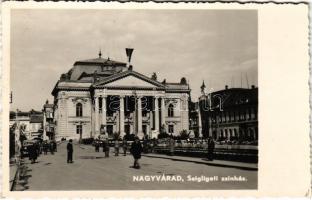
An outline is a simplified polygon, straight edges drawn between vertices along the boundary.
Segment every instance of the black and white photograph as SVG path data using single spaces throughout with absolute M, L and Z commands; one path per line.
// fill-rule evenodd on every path
M 8 73 L 8 123 L 7 137 L 8 189 L 13 193 L 66 191 L 70 192 L 89 191 L 205 191 L 259 191 L 260 170 L 264 177 L 274 177 L 274 168 L 265 175 L 270 166 L 278 166 L 279 157 L 267 164 L 266 156 L 275 155 L 271 147 L 273 143 L 293 138 L 291 133 L 285 137 L 273 138 L 281 133 L 263 128 L 274 128 L 282 118 L 274 118 L 278 104 L 270 104 L 267 99 L 274 102 L 273 91 L 280 90 L 279 96 L 286 101 L 282 87 L 286 77 L 276 77 L 275 88 L 267 89 L 273 82 L 267 81 L 270 76 L 262 74 L 277 69 L 262 62 L 266 55 L 262 49 L 265 43 L 259 43 L 259 35 L 265 39 L 260 23 L 268 19 L 256 9 L 235 9 L 215 9 L 204 8 L 198 9 L 161 8 L 138 9 L 132 7 L 120 9 L 115 7 L 70 9 L 62 8 L 12 8 L 9 13 L 9 48 L 7 47 L 10 62 L 4 73 Z M 280 41 L 274 39 L 265 41 L 273 46 Z M 289 149 L 303 143 L 298 139 Z M 281 145 L 275 148 L 282 153 L 285 147 Z M 293 74 L 293 81 L 304 69 Z M 284 151 L 290 160 L 294 155 Z M 300 90 L 292 90 L 294 96 Z M 293 51 L 298 50 L 293 42 Z M 289 128 L 299 138 L 298 133 Z M 285 72 L 290 71 L 285 65 Z M 258 93 L 265 97 L 260 99 Z M 298 168 L 290 167 L 293 171 Z M 293 118 L 293 125 L 297 124 Z
M 22 9 L 13 9 L 11 13 L 10 88 L 10 142 L 10 191 L 132 190 L 216 190 L 257 189 L 258 180 L 258 10 L 191 10 L 160 10 L 106 9 L 102 10 Z

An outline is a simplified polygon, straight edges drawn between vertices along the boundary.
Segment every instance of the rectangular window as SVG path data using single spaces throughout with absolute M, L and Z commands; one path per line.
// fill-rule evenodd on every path
M 102 112 L 102 98 L 99 98 L 99 112 Z
M 76 128 L 76 133 L 78 134 L 82 134 L 82 125 L 77 125 Z
M 170 133 L 174 133 L 174 125 L 168 125 L 168 132 Z

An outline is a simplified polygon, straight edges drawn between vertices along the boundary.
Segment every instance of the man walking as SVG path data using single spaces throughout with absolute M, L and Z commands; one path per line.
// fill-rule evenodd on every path
M 119 143 L 118 139 L 116 139 L 114 144 L 115 150 L 115 156 L 119 156 Z
M 127 148 L 127 141 L 124 137 L 122 145 L 123 151 L 124 154 L 122 155 L 126 156 Z
M 208 139 L 208 160 L 213 161 L 213 154 L 215 146 L 215 144 L 212 138 L 210 136 Z
M 109 152 L 110 150 L 109 143 L 108 139 L 105 139 L 103 142 L 103 152 L 105 152 L 105 157 L 109 157 Z
M 30 144 L 32 145 L 28 146 L 28 152 L 30 161 L 31 159 L 31 164 L 35 163 L 37 158 L 37 150 L 35 144 Z
M 73 157 L 72 159 L 73 155 L 73 148 L 72 139 L 70 139 L 68 144 L 67 145 L 67 163 L 73 163 Z
M 141 158 L 141 154 L 143 150 L 142 146 L 138 137 L 136 137 L 134 142 L 132 143 L 130 151 L 134 158 L 134 164 L 133 168 L 140 169 L 140 165 L 138 160 Z
M 54 153 L 54 146 L 53 141 L 50 141 L 49 145 L 50 151 L 53 156 Z

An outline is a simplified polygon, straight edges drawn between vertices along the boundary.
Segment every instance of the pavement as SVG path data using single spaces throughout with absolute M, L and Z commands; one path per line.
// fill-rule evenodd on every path
M 209 161 L 208 159 L 202 158 L 191 157 L 179 156 L 172 156 L 161 154 L 156 154 L 148 153 L 150 154 L 145 154 L 142 156 L 153 158 L 158 158 L 167 159 L 175 161 L 179 161 L 190 162 L 201 164 L 207 164 L 205 165 L 224 167 L 235 168 L 249 170 L 258 170 L 258 164 L 256 163 L 250 163 L 231 161 L 221 160 L 217 160 Z
M 10 163 L 10 167 L 9 174 L 10 172 L 9 181 L 10 187 L 11 189 L 14 182 L 16 174 L 18 168 L 16 163 Z
M 253 170 L 236 167 L 229 167 L 231 162 L 212 161 L 213 163 L 204 160 L 192 158 L 186 158 L 179 156 L 170 157 L 170 159 L 164 155 L 152 154 L 145 155 L 140 159 L 141 169 L 135 169 L 131 167 L 133 164 L 133 158 L 129 154 L 126 156 L 114 156 L 112 147 L 109 159 L 105 157 L 103 152 L 95 152 L 93 146 L 74 144 L 74 163 L 70 164 L 66 163 L 66 143 L 61 143 L 58 147 L 58 151 L 53 155 L 41 155 L 35 164 L 30 164 L 29 159 L 24 159 L 27 169 L 27 180 L 24 189 L 32 191 L 40 191 L 47 190 L 51 191 L 60 190 L 157 190 L 182 190 L 237 189 L 257 189 L 258 175 L 257 170 Z

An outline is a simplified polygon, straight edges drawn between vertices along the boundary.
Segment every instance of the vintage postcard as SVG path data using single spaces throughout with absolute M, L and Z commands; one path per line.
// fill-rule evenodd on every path
M 308 5 L 304 3 L 291 4 L 185 3 L 172 4 L 142 3 L 67 3 L 3 2 L 3 13 L 2 117 L 3 167 L 3 196 L 10 197 L 97 197 L 152 197 L 189 196 L 207 197 L 252 196 L 310 196 L 309 123 L 309 102 Z

